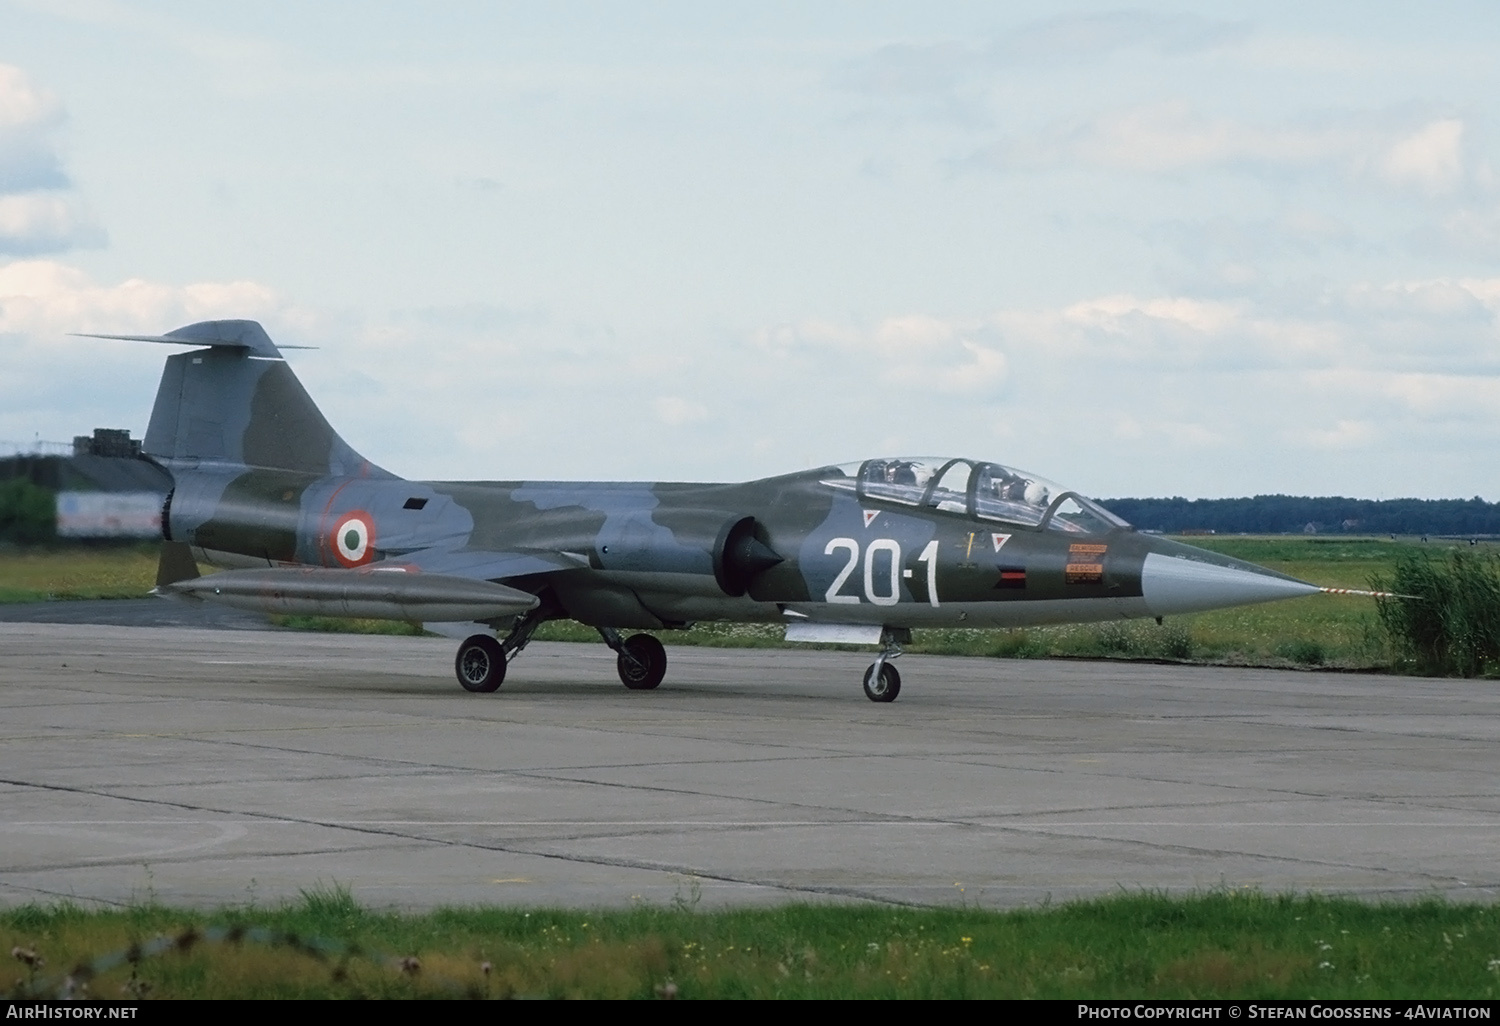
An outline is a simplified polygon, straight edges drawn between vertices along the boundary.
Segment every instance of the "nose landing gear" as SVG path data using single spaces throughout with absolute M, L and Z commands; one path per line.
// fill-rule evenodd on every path
M 900 693 L 901 679 L 899 673 L 894 666 L 877 661 L 868 668 L 865 674 L 863 685 L 865 693 L 870 700 L 876 702 L 893 702 Z
M 863 680 L 864 693 L 871 701 L 888 703 L 894 701 L 900 693 L 901 679 L 899 672 L 888 662 L 901 654 L 900 643 L 910 643 L 910 630 L 902 628 L 886 628 L 881 634 L 882 651 L 871 666 L 866 670 Z

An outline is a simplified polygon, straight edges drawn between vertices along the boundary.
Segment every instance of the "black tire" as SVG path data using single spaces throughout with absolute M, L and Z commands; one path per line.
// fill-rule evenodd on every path
M 878 680 L 876 674 L 876 665 L 872 664 L 867 670 L 864 676 L 864 691 L 870 700 L 876 702 L 893 702 L 899 694 L 901 685 L 900 673 L 889 663 L 883 663 L 880 667 Z
M 617 657 L 617 667 L 620 678 L 626 687 L 632 690 L 648 690 L 656 688 L 664 678 L 667 665 L 667 657 L 664 647 L 660 641 L 651 635 L 637 634 L 625 640 Z
M 459 647 L 455 661 L 455 671 L 459 682 L 467 691 L 477 693 L 490 693 L 499 689 L 505 677 L 507 663 L 503 647 L 492 635 L 476 634 L 465 640 Z

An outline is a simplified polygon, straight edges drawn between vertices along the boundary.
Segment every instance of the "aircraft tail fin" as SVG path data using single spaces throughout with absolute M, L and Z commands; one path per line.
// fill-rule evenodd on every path
M 167 358 L 142 450 L 170 468 L 204 464 L 228 464 L 314 475 L 391 476 L 359 455 L 333 430 L 282 357 L 280 351 L 259 323 L 243 319 L 199 322 L 161 335 L 95 335 L 99 337 L 205 347 Z

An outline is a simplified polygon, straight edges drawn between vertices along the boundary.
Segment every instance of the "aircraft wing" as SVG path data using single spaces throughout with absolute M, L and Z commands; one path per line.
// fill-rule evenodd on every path
M 519 577 L 562 570 L 585 568 L 589 565 L 587 557 L 580 555 L 543 552 L 509 552 L 469 549 L 429 549 L 418 551 L 373 564 L 372 568 L 391 567 L 413 568 L 426 573 L 498 582 Z

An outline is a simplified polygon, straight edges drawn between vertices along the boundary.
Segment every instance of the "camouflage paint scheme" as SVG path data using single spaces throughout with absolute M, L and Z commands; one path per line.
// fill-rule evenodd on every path
M 1049 486 L 1019 519 L 980 508 L 1015 470 L 974 461 L 885 460 L 817 469 L 739 484 L 579 482 L 411 482 L 394 476 L 357 453 L 330 427 L 260 325 L 250 320 L 199 323 L 159 336 L 109 336 L 203 346 L 167 359 L 143 448 L 176 482 L 163 515 L 163 534 L 213 565 L 244 568 L 387 568 L 496 583 L 537 597 L 525 634 L 541 620 L 565 617 L 606 630 L 684 628 L 698 621 L 860 624 L 893 630 L 925 626 L 1002 626 L 1131 618 L 1308 593 L 1312 587 L 1244 562 L 1139 533 L 1075 494 Z M 1252 578 L 1256 586 L 1221 602 L 1224 584 Z M 926 483 L 883 484 L 925 466 Z M 511 627 L 520 612 L 487 621 L 491 628 Z M 1200 583 L 1169 587 L 1150 584 L 1157 579 Z

